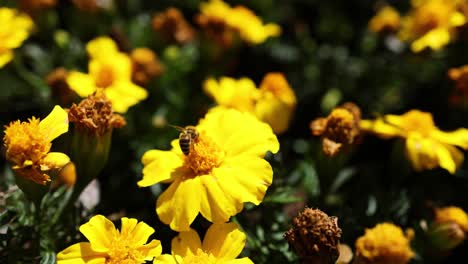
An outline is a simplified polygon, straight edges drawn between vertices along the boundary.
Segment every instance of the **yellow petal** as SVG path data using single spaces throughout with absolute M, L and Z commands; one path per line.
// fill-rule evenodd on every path
M 155 232 L 155 230 L 144 222 L 139 222 L 138 224 L 138 220 L 133 218 L 129 218 L 123 217 L 121 220 L 121 236 L 131 238 L 130 240 L 133 241 L 134 245 L 137 246 L 145 244 L 150 236 Z
M 218 259 L 227 260 L 231 260 L 236 258 L 242 251 L 245 245 L 246 241 L 246 237 L 244 233 L 239 229 L 237 224 L 233 223 L 215 223 L 208 229 L 203 242 L 203 250 L 212 254 Z
M 177 264 L 179 263 L 175 261 L 177 260 L 171 255 L 167 254 L 162 254 L 164 255 L 159 256 L 154 259 L 153 264 Z
M 453 175 L 456 171 L 457 167 L 455 162 L 451 155 L 450 151 L 446 148 L 441 145 L 435 149 L 437 157 L 438 158 L 440 167 L 445 169 Z
M 435 130 L 431 131 L 431 133 L 430 137 L 435 139 L 446 144 L 454 145 L 462 148 L 466 150 L 468 149 L 468 129 L 464 128 L 461 128 L 451 132 L 444 132 L 439 130 Z
M 226 152 L 226 156 L 245 155 L 252 155 L 262 157 L 269 151 L 276 153 L 279 149 L 279 143 L 276 136 L 273 132 L 270 126 L 265 123 L 261 122 L 250 113 L 245 113 L 232 109 L 228 109 L 221 107 L 215 107 L 207 113 L 204 119 L 202 119 L 197 127 L 201 131 L 203 131 L 220 146 L 223 146 Z
M 107 37 L 98 37 L 89 42 L 88 43 L 86 47 L 89 56 L 94 59 L 97 58 L 102 58 L 100 57 L 106 58 L 118 52 L 118 48 L 116 44 L 111 38 Z
M 113 110 L 116 112 L 123 113 L 127 112 L 128 108 L 136 104 L 142 100 L 146 99 L 148 94 L 146 90 L 134 84 L 129 81 L 117 81 L 109 87 L 104 90 L 105 94 L 112 103 Z
M 450 33 L 447 28 L 437 28 L 430 31 L 423 36 L 412 43 L 411 48 L 413 52 L 419 52 L 425 49 L 426 48 L 430 48 L 433 50 L 438 50 L 447 45 L 450 41 Z
M 114 224 L 109 220 L 105 217 L 101 215 L 96 215 L 90 219 L 87 223 L 83 224 L 79 229 L 82 234 L 90 241 L 92 249 L 98 252 L 107 252 L 111 246 L 111 242 L 117 234 L 118 231 L 115 228 Z
M 41 165 L 41 170 L 45 171 L 53 169 L 59 169 L 63 167 L 70 162 L 70 159 L 66 154 L 58 152 L 51 152 L 47 154 L 47 155 L 43 160 L 42 164 Z
M 236 259 L 224 262 L 226 263 L 224 264 L 254 264 L 253 261 L 246 257 L 244 258 Z
M 136 184 L 141 187 L 145 187 L 153 185 L 160 182 L 166 182 L 164 183 L 172 182 L 175 178 L 183 176 L 190 173 L 188 170 L 183 167 L 183 160 L 176 154 L 172 151 L 150 150 L 145 153 L 142 158 L 142 161 L 145 166 L 143 169 L 143 179 Z
M 13 59 L 14 55 L 12 50 L 6 50 L 2 52 L 0 52 L 0 68 L 1 68 L 11 61 Z
M 69 127 L 68 114 L 64 109 L 57 105 L 54 108 L 48 116 L 40 122 L 39 127 L 41 131 L 46 137 L 49 142 L 56 138 L 62 134 L 67 132 Z
M 189 230 L 191 224 L 194 220 L 200 210 L 200 194 L 202 190 L 199 177 L 194 177 L 196 178 L 176 179 L 158 198 L 156 211 L 161 221 L 166 224 L 169 224 L 171 229 L 177 231 L 185 231 Z
M 458 27 L 456 26 L 461 26 L 466 23 L 466 19 L 464 15 L 465 14 L 463 14 L 459 12 L 455 12 L 451 15 L 450 20 L 450 22 L 449 22 L 451 26 Z
M 381 119 L 378 119 L 374 120 L 362 120 L 360 123 L 360 128 L 364 131 L 376 134 L 381 137 L 384 138 L 389 138 L 398 136 L 402 135 L 402 131 L 398 126 L 389 124 L 385 122 Z
M 189 231 L 180 232 L 178 236 L 173 239 L 171 244 L 172 254 L 174 255 L 178 255 L 184 257 L 188 254 L 190 254 L 195 255 L 198 249 L 202 248 L 202 244 L 200 238 L 195 230 L 191 229 L 187 230 Z
M 268 187 L 271 185 L 273 177 L 273 171 L 269 163 L 263 159 L 259 158 L 254 158 L 242 156 L 226 159 L 220 168 L 214 169 L 213 173 L 216 177 L 223 191 L 227 194 L 233 197 L 241 204 L 245 202 L 250 202 L 257 205 L 261 203 Z
M 86 242 L 81 242 L 83 243 L 78 243 L 71 246 L 62 251 L 57 254 L 57 264 L 102 264 L 106 263 L 106 259 L 107 255 L 106 253 L 95 252 L 91 247 L 90 243 Z
M 294 108 L 291 107 L 277 98 L 271 98 L 269 99 L 261 100 L 257 102 L 255 109 L 255 114 L 258 118 L 264 122 L 268 123 L 276 134 L 280 134 L 284 132 L 288 129 Z
M 145 245 L 138 247 L 137 250 L 144 256 L 146 261 L 150 261 L 154 259 L 153 258 L 158 256 L 161 255 L 162 251 L 162 246 L 160 241 L 158 240 L 154 240 L 154 238 L 151 242 Z
M 199 194 L 201 200 L 200 207 L 200 211 L 203 216 L 208 220 L 212 222 L 227 222 L 230 217 L 238 213 L 242 208 L 243 204 L 227 193 L 222 189 L 219 182 L 217 178 L 211 175 L 205 175 L 197 177 L 200 178 L 202 190 Z
M 79 72 L 73 71 L 68 73 L 66 80 L 71 89 L 75 91 L 80 97 L 86 97 L 94 93 L 97 89 L 94 79 L 93 79 L 90 75 Z

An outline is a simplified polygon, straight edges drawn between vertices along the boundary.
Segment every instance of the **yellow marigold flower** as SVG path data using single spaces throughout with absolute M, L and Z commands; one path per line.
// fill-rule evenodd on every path
M 461 128 L 451 132 L 444 132 L 438 129 L 435 125 L 431 113 L 416 110 L 412 110 L 400 116 L 394 115 L 387 115 L 374 121 L 368 120 L 361 121 L 360 125 L 362 130 L 374 133 L 383 138 L 399 137 L 405 139 L 407 157 L 410 161 L 414 169 L 418 171 L 440 167 L 445 169 L 453 175 L 465 157 L 462 152 L 455 147 L 468 149 L 468 129 Z
M 360 135 L 360 129 L 359 125 L 361 118 L 361 112 L 358 106 L 353 103 L 349 102 L 332 110 L 332 112 L 325 118 L 317 118 L 310 123 L 310 128 L 313 135 L 322 137 L 322 151 L 328 156 L 335 156 L 343 147 L 347 147 L 355 143 Z
M 397 30 L 399 28 L 400 24 L 400 15 L 396 9 L 390 6 L 386 6 L 382 8 L 381 8 L 375 16 L 369 21 L 369 25 L 368 26 L 370 30 L 377 33 L 386 32 L 393 32 Z
M 279 134 L 287 130 L 296 106 L 296 98 L 294 92 L 288 83 L 283 74 L 279 73 L 268 73 L 264 78 L 258 90 L 253 81 L 247 78 L 235 79 L 227 77 L 223 77 L 218 81 L 212 78 L 205 81 L 204 85 L 204 89 L 207 94 L 213 97 L 217 104 L 224 107 L 236 109 L 240 111 L 253 113 L 259 119 L 269 124 L 275 133 Z
M 173 230 L 182 231 L 187 231 L 199 212 L 208 220 L 215 223 L 226 222 L 233 216 L 242 210 L 244 202 L 250 202 L 257 205 L 262 201 L 266 191 L 272 180 L 273 172 L 269 163 L 263 159 L 267 151 L 275 153 L 279 150 L 279 142 L 269 126 L 257 120 L 254 116 L 231 109 L 215 108 L 207 113 L 196 127 L 199 135 L 193 144 L 187 157 L 183 154 L 177 140 L 173 140 L 171 151 L 153 150 L 148 151 L 142 156 L 143 170 L 143 179 L 137 183 L 141 188 L 161 182 L 171 184 L 158 198 L 156 210 L 162 222 L 169 225 Z
M 410 246 L 410 239 L 408 234 L 405 235 L 400 227 L 390 223 L 381 223 L 370 229 L 366 229 L 365 234 L 356 240 L 356 258 L 355 263 L 360 264 L 374 263 L 385 264 L 402 264 L 409 263 L 414 256 L 415 255 Z
M 246 236 L 235 223 L 214 223 L 208 230 L 202 242 L 195 230 L 191 229 L 189 231 L 181 232 L 177 237 L 172 240 L 172 255 L 165 254 L 155 258 L 153 264 L 173 264 L 184 263 L 225 264 L 231 263 L 246 264 L 254 264 L 248 257 L 236 259 L 243 249 L 246 242 Z
M 51 113 L 42 121 L 34 117 L 28 120 L 28 122 L 15 121 L 6 126 L 4 138 L 4 144 L 6 148 L 6 158 L 14 164 L 13 169 L 19 175 L 36 183 L 44 185 L 51 181 L 49 176 L 45 172 L 65 166 L 70 160 L 68 156 L 63 153 L 57 152 L 49 152 L 52 145 L 51 141 L 68 131 L 68 120 L 67 113 L 59 106 L 55 106 Z
M 14 58 L 13 49 L 18 48 L 29 35 L 33 27 L 33 22 L 30 17 L 25 14 L 20 13 L 15 9 L 8 8 L 4 7 L 0 7 L 0 25 L 2 25 L 0 28 L 0 69 Z
M 90 241 L 77 243 L 65 249 L 57 254 L 57 264 L 79 263 L 127 264 L 138 264 L 153 260 L 153 258 L 161 255 L 162 247 L 159 240 L 151 240 L 150 243 L 146 243 L 148 239 L 155 231 L 154 229 L 145 223 L 133 218 L 121 218 L 121 231 L 117 230 L 111 221 L 101 215 L 96 215 L 80 227 L 80 232 Z
M 419 52 L 426 48 L 430 48 L 434 50 L 439 50 L 450 42 L 455 36 L 455 28 L 466 23 L 466 19 L 462 13 L 458 11 L 461 1 L 455 0 L 413 0 L 412 5 L 413 7 L 409 14 L 402 19 L 402 28 L 400 34 L 401 39 L 403 40 L 412 42 L 411 47 L 412 51 Z
M 67 81 L 71 88 L 81 97 L 86 97 L 97 91 L 102 89 L 107 97 L 112 103 L 113 109 L 117 112 L 124 113 L 131 107 L 147 97 L 147 91 L 141 87 L 132 82 L 132 62 L 128 55 L 118 51 L 117 46 L 110 38 L 104 37 L 93 40 L 87 44 L 87 50 L 91 59 L 88 65 L 88 74 L 74 71 L 68 72 Z
M 457 224 L 466 232 L 468 232 L 468 216 L 463 209 L 453 206 L 448 206 L 450 207 L 437 208 L 435 211 L 435 222 L 441 224 L 441 223 L 445 223 L 452 222 Z
M 210 0 L 209 2 L 201 3 L 200 6 L 201 15 L 210 18 L 210 17 L 223 22 L 231 28 L 237 31 L 242 39 L 251 44 L 259 44 L 264 42 L 267 38 L 281 35 L 281 28 L 276 24 L 269 23 L 267 24 L 263 24 L 262 20 L 249 9 L 243 6 L 237 6 L 233 8 L 221 0 Z

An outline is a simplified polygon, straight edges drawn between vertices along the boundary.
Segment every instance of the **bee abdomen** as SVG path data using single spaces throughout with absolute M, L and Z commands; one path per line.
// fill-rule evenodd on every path
M 182 133 L 179 138 L 179 145 L 181 149 L 181 151 L 185 154 L 183 155 L 187 155 L 189 154 L 192 142 L 191 142 L 192 140 L 190 136 L 190 135 Z

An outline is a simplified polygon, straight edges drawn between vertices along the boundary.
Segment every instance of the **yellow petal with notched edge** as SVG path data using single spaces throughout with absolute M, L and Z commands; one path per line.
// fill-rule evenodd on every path
M 241 205 L 245 202 L 250 202 L 256 205 L 260 204 L 263 199 L 267 189 L 271 185 L 273 178 L 273 172 L 271 166 L 266 160 L 256 157 L 246 157 L 240 156 L 226 159 L 221 167 L 214 170 L 213 173 L 217 179 L 221 188 L 226 194 L 232 196 Z
M 149 243 L 138 247 L 137 249 L 143 256 L 147 256 L 144 259 L 147 261 L 153 260 L 154 257 L 161 255 L 162 251 L 162 246 L 160 241 L 158 240 L 151 240 L 151 242 Z
M 112 241 L 116 236 L 118 232 L 115 228 L 114 224 L 109 220 L 105 217 L 101 215 L 97 215 L 92 217 L 88 222 L 80 226 L 79 230 L 90 242 L 93 250 L 99 252 L 107 252 L 111 246 Z
M 80 97 L 86 97 L 94 93 L 97 89 L 94 79 L 89 75 L 80 72 L 72 71 L 67 76 L 66 80 L 71 89 L 75 91 Z
M 431 131 L 431 133 L 430 137 L 446 144 L 454 145 L 460 147 L 464 149 L 468 149 L 468 129 L 464 128 L 461 128 L 451 132 L 444 132 L 439 130 L 435 130 Z
M 158 215 L 162 222 L 166 224 L 169 224 L 171 229 L 177 231 L 186 231 L 190 229 L 190 225 L 198 214 L 200 210 L 200 195 L 203 191 L 198 177 L 193 178 L 183 179 L 177 179 L 158 197 L 156 209 Z
M 88 54 L 92 59 L 103 58 L 107 58 L 118 52 L 118 48 L 116 44 L 111 38 L 107 37 L 98 37 L 89 42 L 86 46 L 86 51 L 87 49 Z
M 242 251 L 245 245 L 246 241 L 246 235 L 239 229 L 237 224 L 233 223 L 215 223 L 208 229 L 203 242 L 203 250 L 212 254 L 218 259 L 227 260 L 231 260 L 236 258 Z
M 254 264 L 252 260 L 246 257 L 244 258 L 236 259 L 224 262 L 224 264 Z
M 390 138 L 400 136 L 404 135 L 403 134 L 402 130 L 398 127 L 394 125 L 391 125 L 385 122 L 381 119 L 377 119 L 375 120 L 362 120 L 360 123 L 360 128 L 364 131 L 371 133 L 377 134 L 379 136 L 383 138 Z
M 180 234 L 172 240 L 171 245 L 172 254 L 174 255 L 178 255 L 184 257 L 188 255 L 189 254 L 195 255 L 198 249 L 202 248 L 202 244 L 200 238 L 195 230 L 191 229 L 190 230 L 178 233 Z
M 70 162 L 70 158 L 65 154 L 60 152 L 49 152 L 43 160 L 41 164 L 41 170 L 46 171 L 46 170 L 59 169 L 63 167 Z
M 226 156 L 247 155 L 264 157 L 267 151 L 275 153 L 279 150 L 279 143 L 277 138 L 268 124 L 261 122 L 252 114 L 222 107 L 215 107 L 208 112 L 203 120 L 202 119 L 197 127 L 200 131 L 205 131 L 207 135 L 226 151 Z
M 0 69 L 12 60 L 14 55 L 13 56 L 13 51 L 9 50 L 5 50 L 7 51 L 0 52 Z
M 139 246 L 143 245 L 147 242 L 149 238 L 155 231 L 154 229 L 147 224 L 143 222 L 138 222 L 138 220 L 133 218 L 129 218 L 123 217 L 121 220 L 121 229 L 120 233 L 122 238 L 132 242 L 134 246 Z
M 91 247 L 90 243 L 86 242 L 77 243 L 65 249 L 57 254 L 57 264 L 105 264 L 106 260 L 107 254 L 94 251 Z
M 144 165 L 143 172 L 143 179 L 138 182 L 138 186 L 142 187 L 146 187 L 161 182 L 165 182 L 165 183 L 173 181 L 176 177 L 183 177 L 184 174 L 190 173 L 187 169 L 183 167 L 183 161 L 178 155 L 171 151 L 150 150 L 145 153 L 142 158 L 142 161 Z
M 40 122 L 39 127 L 41 131 L 46 137 L 49 142 L 56 138 L 62 134 L 67 132 L 69 127 L 68 114 L 64 109 L 57 105 L 47 117 Z
M 174 256 L 168 254 L 164 254 L 160 256 L 159 256 L 154 259 L 153 264 L 178 264 Z
M 211 175 L 205 175 L 201 176 L 198 176 L 200 179 L 202 191 L 198 194 L 201 200 L 200 205 L 200 212 L 205 218 L 211 222 L 227 222 L 231 216 L 236 215 L 242 208 L 243 204 L 227 193 L 222 189 L 219 182 L 217 178 Z M 229 177 L 228 175 L 225 176 Z

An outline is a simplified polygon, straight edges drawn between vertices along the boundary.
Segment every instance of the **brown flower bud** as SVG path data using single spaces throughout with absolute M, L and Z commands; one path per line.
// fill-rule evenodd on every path
M 107 99 L 103 93 L 98 92 L 83 100 L 77 105 L 73 104 L 68 113 L 69 121 L 75 124 L 77 129 L 97 136 L 101 136 L 112 130 L 114 128 L 120 128 L 126 125 L 126 120 L 120 115 L 113 113 L 111 102 Z
M 339 241 L 342 232 L 338 225 L 336 217 L 330 217 L 325 213 L 318 209 L 304 208 L 306 209 L 293 220 L 292 228 L 285 233 L 285 237 L 293 251 L 302 259 L 302 263 L 334 264 L 338 258 L 339 254 Z
M 143 86 L 149 82 L 153 78 L 159 76 L 163 73 L 164 69 L 162 65 L 158 59 L 156 54 L 148 48 L 137 48 L 131 52 L 130 56 L 132 61 L 133 68 L 132 77 L 132 81 L 141 86 Z
M 359 124 L 361 117 L 360 108 L 353 103 L 348 102 L 332 110 L 328 117 L 324 118 L 318 118 L 311 122 L 310 128 L 314 136 L 322 136 L 322 148 L 325 154 L 329 156 L 335 156 L 344 146 L 348 146 L 355 144 L 360 134 L 360 129 Z
M 73 4 L 79 9 L 86 12 L 90 12 L 91 13 L 96 12 L 99 10 L 99 6 L 98 5 L 97 0 L 72 0 Z
M 167 40 L 176 42 L 180 44 L 184 44 L 192 41 L 195 35 L 195 33 L 192 27 L 185 19 L 180 11 L 176 8 L 170 8 L 165 11 L 160 13 L 155 14 L 152 21 L 153 29 L 167 39 Z
M 32 13 L 35 11 L 54 7 L 57 3 L 57 0 L 20 0 L 20 8 L 26 12 L 28 13 Z
M 45 78 L 46 82 L 51 88 L 52 96 L 62 105 L 68 106 L 73 102 L 75 97 L 77 96 L 75 92 L 71 89 L 66 81 L 67 76 L 68 72 L 65 68 L 59 67 L 54 70 L 48 74 Z
M 202 14 L 196 15 L 196 23 L 202 28 L 205 35 L 210 39 L 217 43 L 221 46 L 225 48 L 229 48 L 233 44 L 235 31 L 230 27 L 226 24 L 225 20 L 215 17 L 209 16 Z

